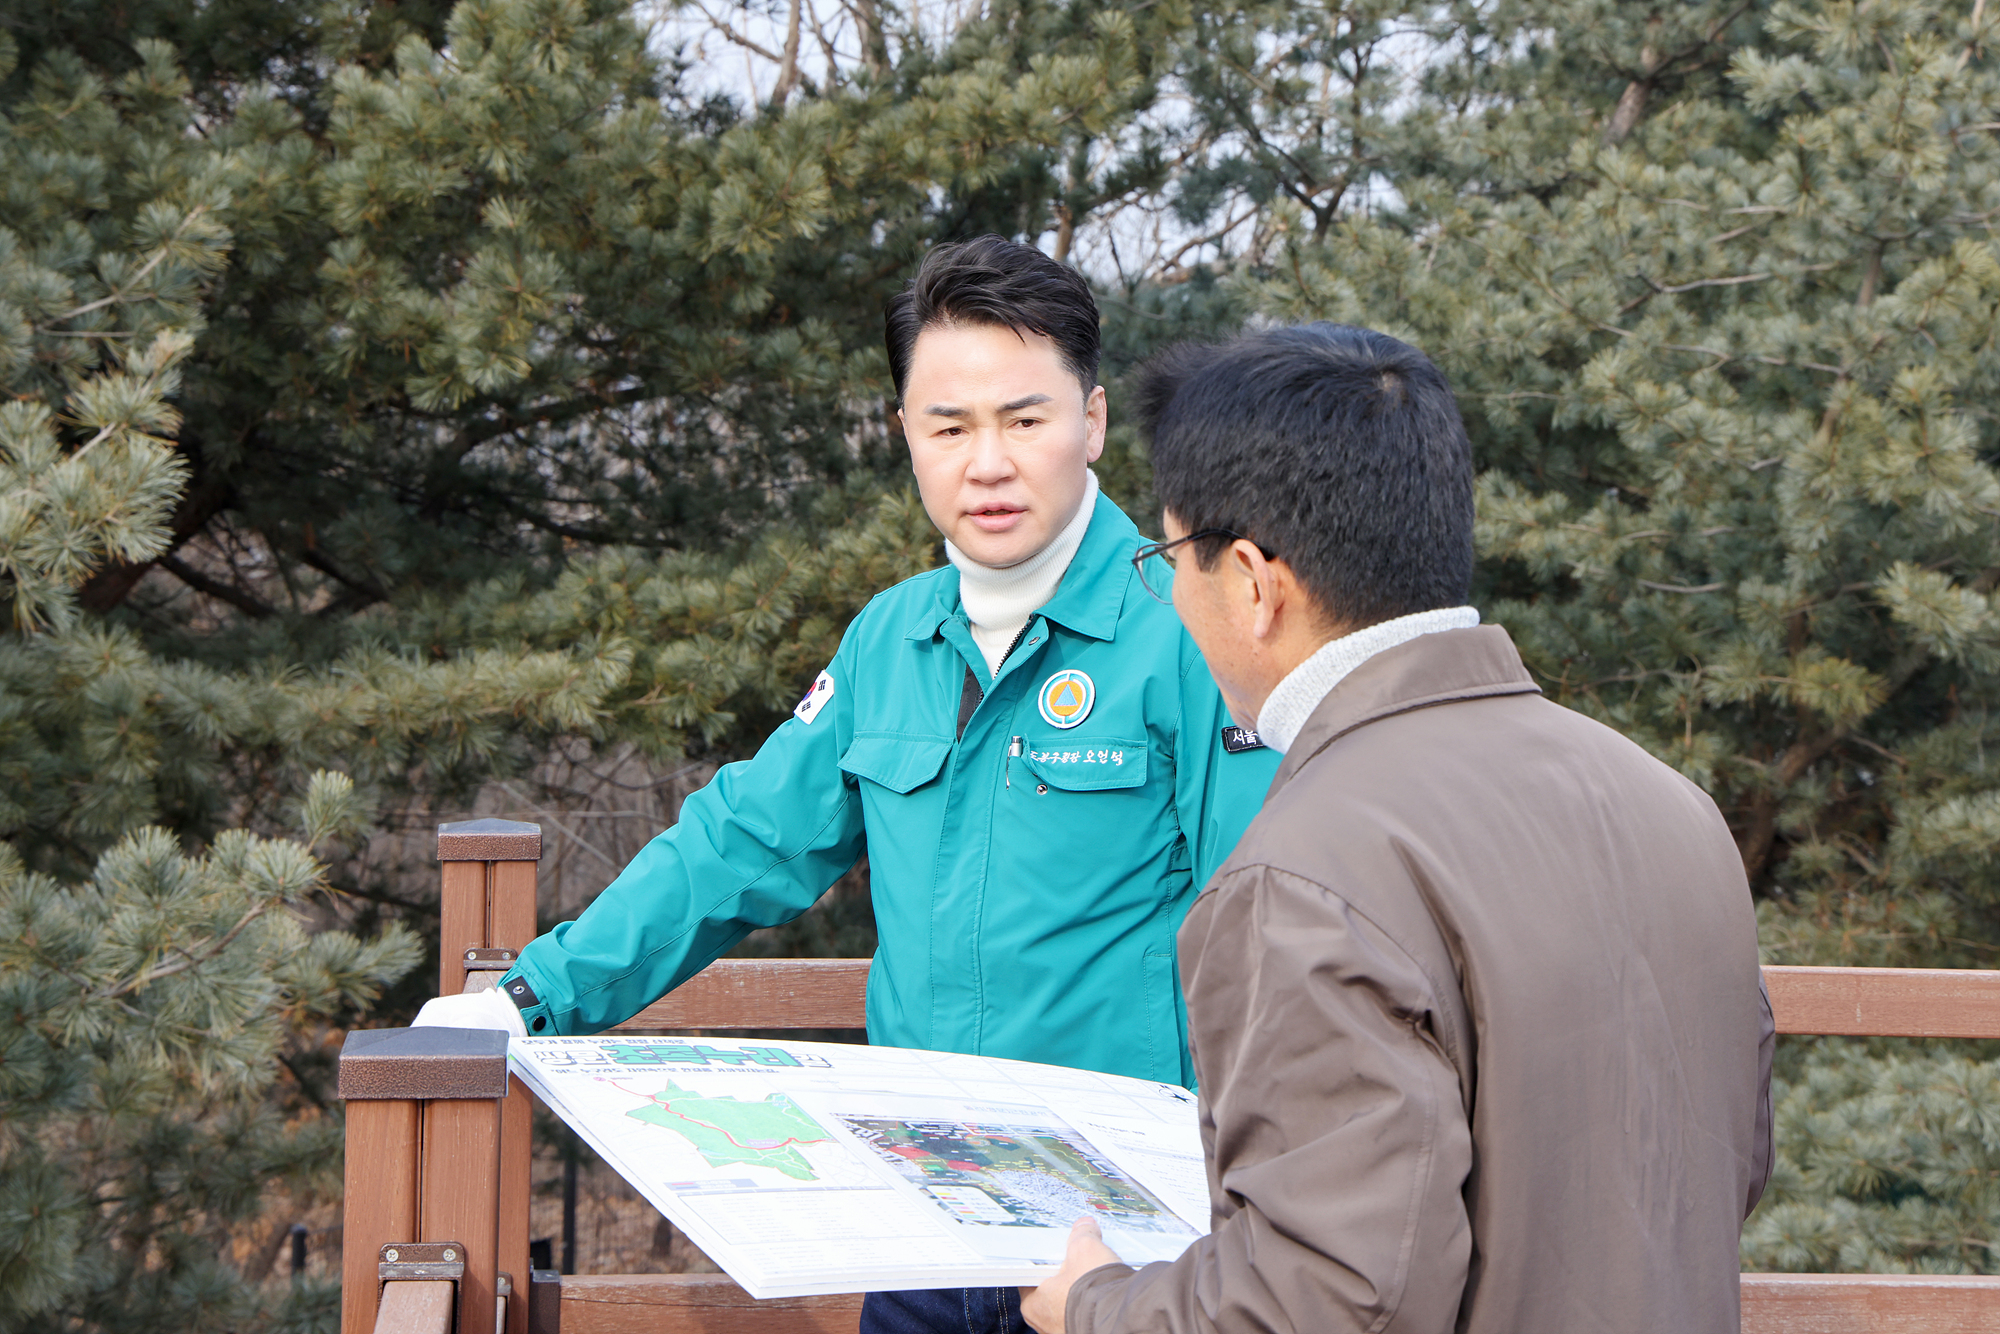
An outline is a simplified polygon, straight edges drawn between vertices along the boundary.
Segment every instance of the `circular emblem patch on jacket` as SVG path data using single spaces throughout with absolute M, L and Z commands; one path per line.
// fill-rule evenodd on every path
M 1082 723 L 1088 716 L 1094 703 L 1095 689 L 1091 678 L 1081 670 L 1067 669 L 1052 675 L 1040 687 L 1037 698 L 1039 712 L 1046 722 L 1058 728 L 1067 729 Z

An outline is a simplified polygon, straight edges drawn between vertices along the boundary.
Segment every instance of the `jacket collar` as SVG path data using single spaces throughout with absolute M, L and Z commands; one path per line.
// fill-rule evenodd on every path
M 1374 721 L 1421 708 L 1475 698 L 1539 692 L 1506 631 L 1495 624 L 1430 633 L 1378 653 L 1354 668 L 1320 701 L 1292 743 L 1271 785 L 1273 794 L 1289 782 L 1297 772 L 1339 738 Z
M 1102 641 L 1113 640 L 1132 578 L 1136 578 L 1129 558 L 1139 544 L 1139 531 L 1122 510 L 1100 491 L 1087 531 L 1054 595 L 1035 613 L 1079 635 Z M 935 638 L 944 623 L 962 616 L 959 572 L 952 566 L 938 572 L 931 601 L 925 604 L 904 633 L 907 640 L 920 641 Z

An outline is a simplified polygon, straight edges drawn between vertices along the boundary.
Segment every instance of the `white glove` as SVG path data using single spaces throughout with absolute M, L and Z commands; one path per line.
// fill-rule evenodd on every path
M 502 1030 L 517 1038 L 526 1038 L 524 1019 L 516 1006 L 498 987 L 486 990 L 436 998 L 426 1002 L 411 1026 L 433 1026 L 468 1029 Z

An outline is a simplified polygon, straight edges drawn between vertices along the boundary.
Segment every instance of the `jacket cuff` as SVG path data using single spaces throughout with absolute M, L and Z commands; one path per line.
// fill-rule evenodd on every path
M 1137 1272 L 1133 1267 L 1122 1262 L 1100 1266 L 1087 1272 L 1075 1281 L 1067 1297 L 1064 1317 L 1066 1334 L 1116 1334 L 1115 1325 L 1107 1325 L 1101 1329 L 1094 1320 L 1094 1312 L 1107 1301 L 1115 1307 L 1119 1288 Z
M 526 1036 L 559 1036 L 560 1031 L 553 1013 L 543 995 L 543 984 L 525 969 L 523 960 L 502 976 L 497 988 L 519 1011 Z

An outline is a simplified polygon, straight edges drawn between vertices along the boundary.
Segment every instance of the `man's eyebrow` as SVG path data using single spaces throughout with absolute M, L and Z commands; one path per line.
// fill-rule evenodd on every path
M 998 412 L 1002 415 L 1054 401 L 1052 395 L 1036 393 L 999 405 Z M 923 410 L 925 415 L 961 419 L 970 417 L 973 413 L 967 408 L 945 404 L 931 404 Z

